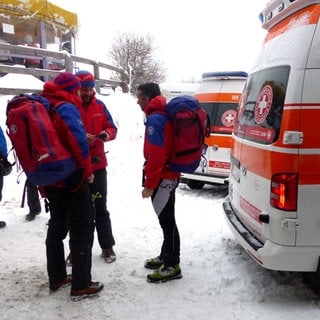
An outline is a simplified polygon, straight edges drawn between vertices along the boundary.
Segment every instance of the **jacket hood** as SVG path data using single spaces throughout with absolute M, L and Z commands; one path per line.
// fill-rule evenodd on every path
M 161 96 L 159 95 L 149 101 L 149 102 L 145 108 L 144 111 L 147 116 L 154 112 L 159 112 L 163 113 L 165 112 L 166 102 L 166 98 L 163 96 Z
M 53 82 L 46 82 L 44 85 L 42 93 L 39 95 L 46 97 L 49 101 L 50 103 L 55 104 L 63 101 L 68 102 L 73 104 L 79 109 L 81 109 L 82 105 L 82 101 L 80 97 L 62 89 Z

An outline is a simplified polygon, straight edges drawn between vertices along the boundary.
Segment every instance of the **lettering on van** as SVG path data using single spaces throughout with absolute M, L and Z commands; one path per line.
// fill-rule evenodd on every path
M 256 207 L 248 201 L 242 197 L 240 195 L 240 207 L 251 217 L 260 224 L 261 224 L 261 221 L 259 219 L 259 215 L 261 212 L 261 210 Z
M 254 117 L 255 121 L 257 124 L 261 124 L 264 122 L 268 115 L 271 109 L 273 97 L 273 90 L 271 86 L 267 85 L 262 88 L 262 89 L 259 94 L 255 105 L 254 112 Z

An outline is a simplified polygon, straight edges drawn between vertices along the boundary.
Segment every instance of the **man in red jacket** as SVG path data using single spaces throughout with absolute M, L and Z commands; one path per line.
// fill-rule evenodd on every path
M 80 93 L 82 100 L 82 117 L 87 134 L 89 144 L 92 168 L 95 177 L 94 181 L 90 186 L 91 193 L 94 200 L 95 214 L 95 225 L 99 244 L 102 250 L 101 256 L 108 263 L 113 263 L 116 259 L 116 255 L 113 249 L 115 242 L 112 231 L 110 214 L 107 208 L 107 160 L 106 153 L 104 149 L 104 143 L 115 139 L 117 134 L 117 128 L 114 123 L 111 115 L 104 103 L 95 97 L 95 80 L 93 75 L 89 71 L 82 70 L 74 74 L 80 79 L 81 85 Z
M 178 185 L 180 174 L 170 171 L 168 167 L 168 162 L 173 151 L 173 131 L 165 110 L 166 100 L 162 95 L 158 84 L 152 83 L 140 84 L 137 90 L 137 102 L 146 116 L 144 148 L 144 155 L 145 159 L 142 197 L 147 198 L 151 197 L 153 207 L 158 217 L 160 225 L 162 229 L 164 237 L 159 256 L 146 260 L 145 267 L 151 269 L 155 269 L 155 271 L 147 276 L 148 282 L 164 282 L 170 280 L 182 278 L 180 266 L 180 239 L 178 230 L 175 219 L 175 190 Z
M 79 95 L 81 86 L 79 79 L 71 73 L 62 72 L 53 80 L 45 83 L 41 95 L 48 99 L 52 106 L 57 106 L 52 116 L 58 134 L 66 147 L 75 159 L 77 166 L 76 170 L 67 178 L 52 185 L 44 187 L 45 195 L 49 201 L 50 215 L 46 240 L 47 268 L 51 292 L 71 282 L 71 298 L 76 301 L 90 296 L 94 296 L 103 289 L 103 283 L 91 281 L 91 253 L 93 241 L 94 223 L 94 215 L 89 185 L 95 179 L 92 171 L 89 150 L 84 126 L 80 116 L 81 102 Z M 71 253 L 73 258 L 72 277 L 67 276 L 66 270 L 63 239 L 65 239 L 69 230 L 70 232 Z

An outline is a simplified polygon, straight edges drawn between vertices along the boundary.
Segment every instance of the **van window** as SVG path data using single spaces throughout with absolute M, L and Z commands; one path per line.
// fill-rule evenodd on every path
M 238 103 L 200 103 L 201 107 L 206 111 L 210 119 L 210 127 L 211 133 L 220 133 L 231 134 L 233 130 L 236 117 L 236 110 L 238 106 Z
M 263 144 L 271 144 L 278 140 L 279 134 L 288 79 L 290 70 L 290 66 L 280 66 L 262 70 L 252 74 L 248 78 L 241 99 L 239 106 L 238 114 L 234 130 L 235 135 L 245 139 Z

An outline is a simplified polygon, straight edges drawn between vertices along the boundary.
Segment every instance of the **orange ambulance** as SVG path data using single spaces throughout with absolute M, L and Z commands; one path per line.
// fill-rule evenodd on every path
M 276 270 L 314 272 L 318 269 L 320 256 L 320 22 L 320 0 L 274 0 L 269 2 L 261 14 L 262 26 L 268 31 L 255 64 L 249 75 L 242 95 L 234 131 L 234 144 L 231 151 L 231 171 L 229 183 L 229 195 L 223 205 L 226 219 L 237 240 L 254 260 L 265 268 Z
M 200 189 L 206 184 L 227 184 L 230 171 L 230 149 L 233 143 L 232 134 L 236 113 L 242 91 L 247 77 L 247 73 L 242 71 L 233 71 L 231 72 L 207 72 L 202 75 L 202 81 L 195 95 L 199 101 L 202 108 L 205 109 L 210 119 L 210 126 L 211 128 L 210 137 L 206 138 L 205 145 L 201 162 L 199 166 L 193 174 L 182 174 L 181 182 L 186 183 L 191 189 Z

